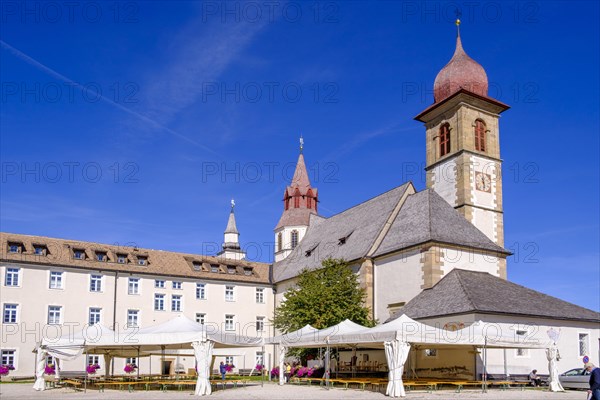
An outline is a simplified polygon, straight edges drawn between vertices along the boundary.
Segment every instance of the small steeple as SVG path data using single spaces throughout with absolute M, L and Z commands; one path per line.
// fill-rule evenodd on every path
M 235 206 L 235 202 L 232 198 L 231 203 L 231 207 L 226 229 L 224 233 L 224 242 L 222 245 L 222 250 L 217 255 L 222 257 L 235 259 L 239 260 L 245 258 L 245 253 L 241 250 L 239 242 L 239 234 L 236 223 L 234 210 Z
M 225 232 L 225 234 L 230 233 L 237 234 L 239 235 L 236 224 L 234 211 L 235 203 L 234 199 L 232 199 L 231 202 L 231 209 L 227 225 Z

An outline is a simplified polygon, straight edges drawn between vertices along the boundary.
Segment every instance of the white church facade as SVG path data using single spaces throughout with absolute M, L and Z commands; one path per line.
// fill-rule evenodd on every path
M 434 85 L 434 103 L 415 117 L 425 127 L 427 188 L 418 192 L 410 181 L 327 218 L 318 214 L 319 192 L 309 181 L 302 147 L 291 183 L 284 191 L 282 214 L 274 229 L 275 252 L 273 265 L 247 261 L 241 247 L 232 203 L 221 252 L 212 256 L 162 251 L 8 233 L 0 233 L 1 364 L 14 364 L 13 376 L 33 375 L 35 358 L 32 352 L 40 338 L 98 323 L 112 328 L 156 325 L 181 314 L 202 323 L 218 325 L 221 329 L 248 335 L 270 336 L 269 320 L 302 270 L 319 268 L 326 257 L 343 258 L 349 262 L 367 293 L 366 306 L 380 323 L 405 313 L 418 321 L 448 329 L 463 327 L 481 320 L 510 333 L 542 338 L 555 337 L 561 354 L 560 370 L 578 367 L 584 355 L 598 362 L 600 357 L 600 314 L 507 281 L 506 259 L 511 253 L 503 247 L 504 239 L 499 116 L 510 107 L 489 96 L 486 71 L 465 53 L 459 36 L 453 57 L 437 76 Z M 467 378 L 483 373 L 479 354 L 445 354 L 417 348 L 410 369 L 425 377 L 448 373 Z M 546 362 L 542 351 L 517 349 L 492 351 L 488 362 L 488 373 L 523 374 L 534 368 L 542 371 Z M 194 368 L 193 357 L 170 355 L 137 359 L 141 373 L 177 373 Z M 274 349 L 248 348 L 217 353 L 219 360 L 230 361 L 238 368 L 251 369 L 257 362 L 273 366 Z M 91 355 L 92 359 L 69 361 L 62 368 L 79 370 L 92 361 L 105 367 L 102 358 Z M 116 360 L 113 372 L 119 374 L 128 360 Z

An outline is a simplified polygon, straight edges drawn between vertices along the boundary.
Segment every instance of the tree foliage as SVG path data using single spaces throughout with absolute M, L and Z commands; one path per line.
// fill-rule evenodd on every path
M 369 309 L 363 305 L 366 294 L 364 289 L 360 288 L 357 276 L 345 261 L 340 259 L 327 259 L 322 262 L 322 268 L 310 271 L 305 269 L 298 277 L 297 286 L 287 291 L 285 295 L 285 299 L 274 312 L 273 324 L 279 330 L 285 333 L 299 329 L 308 324 L 318 329 L 326 328 L 337 324 L 347 319 L 359 324 L 370 327 L 375 325 L 375 321 L 369 317 Z

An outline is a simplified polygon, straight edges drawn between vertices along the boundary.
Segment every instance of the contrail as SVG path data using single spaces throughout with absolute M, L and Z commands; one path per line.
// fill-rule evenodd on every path
M 61 74 L 41 63 L 2 40 L 0 40 L 0 45 L 5 49 L 9 51 L 14 55 L 24 61 L 55 78 L 63 81 L 80 89 L 85 92 L 95 96 L 99 96 L 99 99 L 108 104 L 121 110 L 157 128 L 164 130 L 173 135 L 210 153 L 219 157 L 223 156 L 206 146 L 175 131 L 144 115 L 130 109 L 106 97 L 101 94 L 91 90 Z

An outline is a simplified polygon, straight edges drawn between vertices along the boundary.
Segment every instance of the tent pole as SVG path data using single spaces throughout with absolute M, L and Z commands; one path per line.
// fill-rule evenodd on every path
M 487 394 L 487 335 L 484 339 L 483 358 L 484 363 L 483 368 L 483 392 Z
M 85 360 L 86 368 L 86 373 L 84 381 L 84 393 L 87 393 L 87 386 L 88 370 L 87 372 L 89 361 L 89 355 L 87 350 L 86 352 L 86 362 Z
M 260 372 L 261 372 L 261 387 L 264 387 L 264 383 L 265 357 L 265 348 L 264 343 L 261 348 L 262 357 L 261 361 L 262 361 L 261 363 L 263 367 Z
M 136 366 L 137 364 L 137 377 L 139 381 L 140 371 L 140 365 L 139 367 L 140 361 L 140 346 L 138 346 L 137 351 Z
M 326 389 L 329 390 L 330 369 L 330 358 L 331 358 L 330 354 L 330 350 L 329 341 L 327 341 L 327 347 L 325 355 L 326 355 L 325 373 L 326 375 Z

